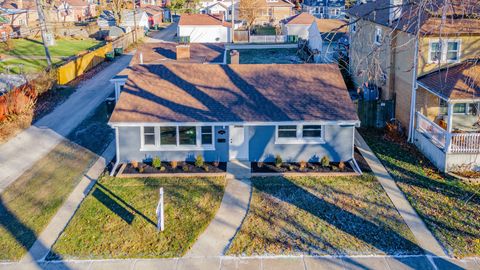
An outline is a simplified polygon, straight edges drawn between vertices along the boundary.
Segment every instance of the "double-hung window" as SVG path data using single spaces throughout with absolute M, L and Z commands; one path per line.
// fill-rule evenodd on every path
M 142 143 L 141 148 L 147 151 L 150 150 L 170 150 L 201 150 L 214 148 L 214 131 L 213 126 L 163 126 L 159 127 L 142 127 Z
M 444 62 L 456 62 L 460 61 L 461 49 L 461 40 L 434 40 L 429 42 L 429 52 L 428 59 L 429 63 Z
M 155 146 L 155 127 L 144 127 L 143 132 L 143 142 L 145 146 Z
M 319 125 L 278 125 L 276 128 L 276 138 L 275 143 L 280 144 L 291 144 L 320 143 L 324 142 L 323 126 Z

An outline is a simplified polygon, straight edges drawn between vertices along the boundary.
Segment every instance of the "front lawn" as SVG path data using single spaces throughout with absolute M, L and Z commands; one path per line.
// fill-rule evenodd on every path
M 84 201 L 72 220 L 53 248 L 53 253 L 48 256 L 49 259 L 67 258 L 72 259 L 131 258 L 179 257 L 183 255 L 191 246 L 213 218 L 220 204 L 224 192 L 225 178 L 124 178 L 120 179 L 104 176 L 98 183 Z M 165 231 L 158 232 L 156 226 L 156 216 L 155 212 L 158 202 L 160 186 L 164 188 L 165 212 Z
M 384 254 L 418 254 L 422 252 L 416 244 L 412 234 L 378 182 L 372 175 L 366 174 L 360 177 L 297 177 L 287 178 L 279 177 L 257 178 L 252 179 L 253 191 L 250 208 L 244 223 L 234 239 L 228 253 L 232 255 L 285 255 L 294 254 L 323 255 L 327 254 L 336 255 L 347 254 L 351 255 Z
M 47 67 L 47 61 L 44 59 L 34 59 L 26 57 L 20 58 L 13 58 L 6 60 L 0 62 L 0 72 L 6 73 L 19 74 L 26 74 L 37 73 L 43 70 Z M 63 61 L 59 58 L 52 58 L 53 64 L 57 64 Z
M 103 103 L 92 116 L 88 118 L 67 137 L 73 142 L 63 141 L 44 157 L 35 163 L 0 195 L 0 260 L 19 260 L 33 244 L 40 233 L 46 226 L 62 204 L 81 179 L 84 174 L 98 157 L 97 153 L 102 153 L 108 144 L 114 138 L 113 133 L 106 123 L 109 117 Z
M 457 257 L 480 256 L 480 184 L 469 184 L 438 172 L 428 160 L 412 145 L 390 142 L 386 140 L 381 130 L 365 130 L 361 129 L 361 133 L 368 144 L 382 162 L 407 197 L 409 201 L 426 223 L 429 228 L 448 251 L 452 255 Z

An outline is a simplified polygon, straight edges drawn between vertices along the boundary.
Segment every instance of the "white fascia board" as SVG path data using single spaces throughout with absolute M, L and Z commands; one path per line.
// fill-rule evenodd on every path
M 113 127 L 127 127 L 150 126 L 203 126 L 207 125 L 212 126 L 228 126 L 232 125 L 255 126 L 264 126 L 287 125 L 300 125 L 304 124 L 319 125 L 332 125 L 359 126 L 361 121 L 355 120 L 346 120 L 344 121 L 293 121 L 271 122 L 208 122 L 161 122 L 157 123 L 151 122 L 109 122 L 108 124 Z

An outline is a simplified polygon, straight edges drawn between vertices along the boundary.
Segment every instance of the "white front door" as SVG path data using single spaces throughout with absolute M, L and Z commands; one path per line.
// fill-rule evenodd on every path
M 235 159 L 240 160 L 248 160 L 248 137 L 246 134 L 248 129 L 243 126 L 229 126 L 229 160 Z

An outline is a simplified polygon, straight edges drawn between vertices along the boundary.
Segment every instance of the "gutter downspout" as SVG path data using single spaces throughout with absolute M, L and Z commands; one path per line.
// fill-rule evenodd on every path
M 407 141 L 411 143 L 413 143 L 414 135 L 414 125 L 415 115 L 416 95 L 416 91 L 418 87 L 417 82 L 418 57 L 418 44 L 419 40 L 417 35 L 415 42 L 414 64 L 412 78 L 412 87 L 411 106 L 410 111 L 409 126 L 408 137 Z
M 119 140 L 119 134 L 118 127 L 115 127 L 115 135 L 116 153 L 116 160 L 111 172 L 110 175 L 111 176 L 113 177 L 114 176 L 118 166 L 120 162 L 120 157 Z

